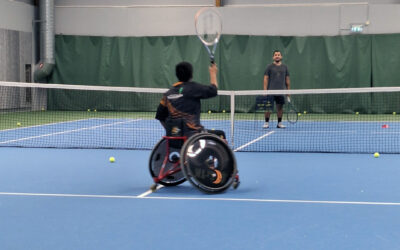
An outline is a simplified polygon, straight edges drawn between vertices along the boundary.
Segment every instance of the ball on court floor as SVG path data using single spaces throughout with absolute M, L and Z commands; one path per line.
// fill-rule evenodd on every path
M 97 109 L 94 109 L 94 112 L 97 112 Z
M 307 111 L 302 112 L 305 114 L 307 114 Z
M 375 158 L 377 158 L 381 155 L 377 152 L 375 152 L 374 155 Z
M 212 113 L 210 109 L 208 112 L 208 114 L 211 114 Z
M 45 111 L 45 108 L 43 107 L 42 106 L 41 111 Z
M 298 116 L 301 116 L 301 113 L 298 113 Z
M 391 113 L 394 115 L 396 115 L 396 112 Z
M 17 126 L 21 126 L 21 123 L 19 122 L 17 122 Z
M 357 115 L 359 115 L 359 112 L 354 113 Z
M 88 109 L 86 110 L 89 112 L 92 110 Z
M 113 163 L 115 162 L 115 158 L 114 157 L 110 157 L 109 160 L 112 164 Z
M 227 111 L 224 110 L 221 112 L 225 113 Z

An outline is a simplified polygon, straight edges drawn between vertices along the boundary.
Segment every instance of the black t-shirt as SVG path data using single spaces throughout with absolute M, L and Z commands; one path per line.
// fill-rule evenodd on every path
M 264 73 L 264 75 L 268 75 L 268 90 L 282 90 L 287 88 L 286 83 L 286 77 L 290 75 L 289 74 L 288 67 L 284 64 L 279 65 L 271 64 L 269 65 L 268 65 Z
M 183 118 L 188 128 L 195 130 L 200 130 L 204 128 L 200 123 L 201 103 L 200 99 L 204 99 L 214 97 L 217 95 L 217 87 L 212 84 L 208 85 L 204 85 L 194 82 L 177 82 L 164 94 L 157 109 L 156 118 L 161 121 L 165 121 L 168 117 L 174 119 Z

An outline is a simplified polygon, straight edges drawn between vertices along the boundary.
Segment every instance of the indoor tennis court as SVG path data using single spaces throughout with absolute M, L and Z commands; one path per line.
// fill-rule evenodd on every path
M 321 0 L 170 0 L 166 1 L 148 0 L 1 0 L 0 8 L 0 249 L 335 249 L 397 249 L 400 245 L 400 185 L 398 181 L 400 156 L 400 30 L 399 21 L 400 0 Z M 190 137 L 182 134 L 164 128 L 156 118 L 165 102 L 170 116 L 183 113 L 172 108 L 173 100 L 188 96 L 182 89 L 170 98 L 163 94 L 181 83 L 177 66 L 183 60 L 193 66 L 192 80 L 203 85 L 216 85 L 218 96 L 202 100 L 198 110 L 201 123 L 207 130 Z M 286 66 L 275 71 L 284 74 L 284 88 L 275 88 L 270 66 Z M 212 135 L 214 131 L 224 131 L 225 137 Z

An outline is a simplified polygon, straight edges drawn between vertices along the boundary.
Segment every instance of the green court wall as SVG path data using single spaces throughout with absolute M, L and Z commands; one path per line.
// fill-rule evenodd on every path
M 364 35 L 295 37 L 293 36 L 269 36 L 223 35 L 216 51 L 216 62 L 219 68 L 219 86 L 221 90 L 261 90 L 263 85 L 263 76 L 266 66 L 272 62 L 272 52 L 277 49 L 282 51 L 284 63 L 288 65 L 291 77 L 292 89 L 307 89 L 332 88 L 400 86 L 400 34 L 370 34 Z M 208 70 L 209 60 L 205 49 L 195 36 L 147 37 L 106 37 L 57 35 L 55 40 L 56 48 L 56 66 L 48 82 L 66 84 L 167 88 L 177 81 L 174 72 L 175 65 L 181 61 L 188 61 L 194 65 L 194 81 L 208 83 Z M 89 105 L 82 95 L 71 94 L 64 91 L 50 91 L 48 101 L 48 109 L 84 110 Z M 153 111 L 155 104 L 138 105 L 146 102 L 146 97 L 140 96 L 139 102 L 128 102 L 122 103 L 116 95 L 108 93 L 98 93 L 99 99 L 108 101 L 103 110 L 137 110 L 138 108 Z M 378 112 L 369 110 L 369 103 L 356 106 L 357 98 L 351 97 L 340 100 L 344 106 L 351 107 L 346 112 L 353 112 L 356 108 L 362 112 Z M 309 108 L 310 112 L 327 112 L 327 108 L 315 104 L 314 97 L 299 101 L 300 108 Z M 229 102 L 225 100 L 215 104 L 221 109 L 229 110 Z M 381 112 L 389 112 L 393 109 L 392 104 L 390 108 L 380 108 Z M 251 111 L 252 107 L 242 107 L 241 111 L 246 112 Z M 338 109 L 329 108 L 329 112 L 342 112 Z M 375 99 L 371 95 L 371 102 Z

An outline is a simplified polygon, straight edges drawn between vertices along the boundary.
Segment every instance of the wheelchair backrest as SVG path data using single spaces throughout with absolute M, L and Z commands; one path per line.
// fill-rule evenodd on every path
M 184 136 L 186 128 L 186 124 L 184 120 L 185 119 L 178 118 L 180 119 L 167 119 L 165 123 L 166 125 L 166 135 L 169 136 L 173 136 L 177 137 Z
M 166 131 L 166 135 L 172 137 L 179 137 L 186 136 L 186 133 L 188 129 L 184 120 L 185 119 L 180 118 L 176 119 L 172 119 L 168 118 L 165 123 L 166 127 L 165 126 Z M 182 147 L 184 140 L 182 139 L 179 139 L 175 140 L 169 140 L 169 143 L 171 147 L 178 148 Z

